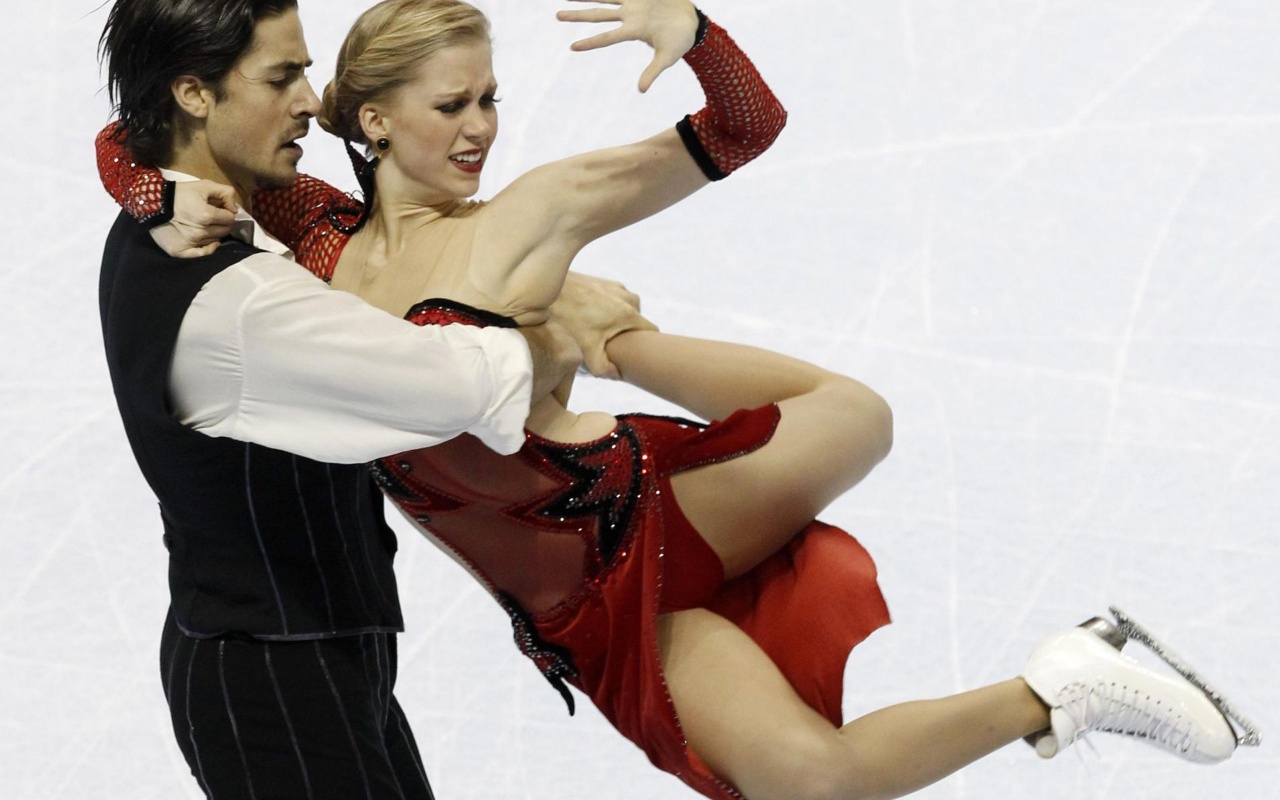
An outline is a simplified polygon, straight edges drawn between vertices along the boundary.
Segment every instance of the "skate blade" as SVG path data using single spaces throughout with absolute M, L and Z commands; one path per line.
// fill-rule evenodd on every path
M 1261 733 L 1258 727 L 1234 708 L 1224 695 L 1210 684 L 1190 665 L 1173 652 L 1130 616 L 1115 606 L 1110 606 L 1110 611 L 1117 622 L 1117 626 L 1126 638 L 1140 643 L 1165 662 L 1189 682 L 1204 693 L 1210 701 L 1237 729 L 1238 745 L 1257 746 L 1261 744 Z

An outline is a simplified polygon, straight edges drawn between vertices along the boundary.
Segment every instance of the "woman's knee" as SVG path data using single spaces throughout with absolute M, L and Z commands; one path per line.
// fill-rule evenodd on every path
M 878 461 L 887 456 L 893 445 L 893 412 L 887 401 L 868 386 L 851 378 L 840 376 L 829 383 L 827 388 L 831 395 L 830 400 L 835 424 L 844 426 L 858 442 L 860 448 L 864 448 Z

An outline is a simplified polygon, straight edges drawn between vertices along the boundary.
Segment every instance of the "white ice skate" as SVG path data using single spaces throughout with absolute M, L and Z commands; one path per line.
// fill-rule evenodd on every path
M 1089 732 L 1098 731 L 1139 738 L 1192 762 L 1215 763 L 1229 758 L 1238 744 L 1257 745 L 1261 734 L 1200 677 L 1126 615 L 1112 607 L 1117 623 L 1098 618 L 1049 638 L 1032 653 L 1023 676 L 1034 692 L 1051 708 L 1051 728 L 1028 739 L 1042 757 L 1051 757 Z M 1119 652 L 1130 637 L 1145 644 L 1179 672 L 1186 680 L 1156 672 Z M 1239 737 L 1228 718 L 1242 729 Z
M 1259 746 L 1261 742 L 1261 730 L 1233 706 L 1223 694 L 1214 687 L 1193 668 L 1126 613 L 1114 605 L 1108 608 L 1116 621 L 1116 629 L 1124 639 L 1138 642 L 1146 647 L 1168 664 L 1194 686 L 1201 690 L 1212 703 L 1233 726 L 1239 744 L 1243 746 Z

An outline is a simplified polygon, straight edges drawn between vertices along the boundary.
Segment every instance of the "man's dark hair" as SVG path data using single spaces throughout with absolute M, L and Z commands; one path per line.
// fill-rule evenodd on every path
M 159 166 L 172 155 L 178 108 L 171 91 L 172 80 L 189 74 L 211 85 L 220 95 L 222 80 L 251 44 L 256 23 L 263 18 L 276 16 L 297 7 L 297 0 L 115 0 L 99 42 L 99 56 L 106 61 L 109 94 L 121 123 L 117 131 L 138 161 L 149 166 Z

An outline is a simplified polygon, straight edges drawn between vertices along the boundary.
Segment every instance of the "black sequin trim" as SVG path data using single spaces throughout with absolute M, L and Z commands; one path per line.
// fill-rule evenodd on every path
M 369 464 L 371 474 L 376 483 L 385 491 L 395 498 L 408 501 L 417 501 L 422 499 L 420 495 L 409 487 L 391 470 L 386 467 L 380 459 Z
M 376 190 L 376 171 L 379 159 L 367 159 L 359 154 L 349 141 L 344 140 L 344 145 L 363 195 L 363 201 L 359 206 L 333 207 L 327 214 L 330 224 L 338 231 L 347 235 L 353 235 L 361 229 L 370 217 Z M 355 221 L 347 221 L 353 216 Z
M 509 593 L 497 592 L 498 600 L 511 618 L 515 642 L 523 654 L 532 660 L 548 681 L 560 694 L 565 701 L 570 715 L 574 715 L 576 708 L 573 696 L 565 683 L 565 679 L 577 679 L 578 672 L 567 649 L 547 642 L 541 638 L 530 614 Z
M 151 214 L 145 216 L 138 220 L 147 230 L 151 230 L 172 220 L 174 214 L 176 190 L 176 181 L 165 180 L 162 185 L 161 196 L 161 203 L 159 209 Z
M 353 235 L 361 229 L 368 217 L 367 208 L 359 204 L 355 197 L 351 197 L 352 205 L 345 205 L 335 204 L 326 210 L 326 218 L 331 227 L 341 233 L 348 235 Z
M 451 312 L 463 318 L 457 322 L 473 325 L 513 329 L 520 327 L 513 319 L 497 313 L 477 308 L 461 302 L 445 298 L 430 298 L 421 301 L 414 305 L 405 315 L 405 319 L 411 319 L 419 313 L 425 310 L 439 310 Z

